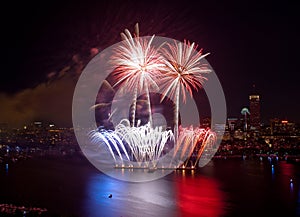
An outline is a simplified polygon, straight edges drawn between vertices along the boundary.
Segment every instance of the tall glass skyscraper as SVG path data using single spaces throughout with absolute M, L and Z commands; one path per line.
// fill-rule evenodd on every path
M 253 94 L 249 96 L 250 104 L 250 130 L 260 130 L 261 119 L 260 118 L 260 96 L 257 94 Z

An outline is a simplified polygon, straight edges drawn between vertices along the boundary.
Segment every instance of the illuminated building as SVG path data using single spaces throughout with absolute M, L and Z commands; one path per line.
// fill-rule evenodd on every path
M 250 114 L 249 110 L 247 109 L 249 108 L 244 108 L 241 110 L 241 114 L 242 114 L 244 118 L 243 122 L 244 120 L 244 131 L 248 131 L 249 127 L 248 126 L 248 117 Z
M 250 130 L 252 130 L 256 131 L 260 130 L 260 96 L 256 94 L 253 94 L 249 96 L 250 106 Z
M 296 124 L 287 120 L 282 120 L 275 118 L 270 120 L 271 134 L 272 135 L 291 135 L 296 134 Z
M 227 121 L 228 125 L 228 129 L 229 131 L 233 131 L 237 128 L 238 124 L 238 118 L 228 118 Z

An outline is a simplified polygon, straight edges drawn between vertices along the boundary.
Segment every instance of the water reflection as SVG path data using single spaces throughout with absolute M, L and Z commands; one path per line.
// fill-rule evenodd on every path
M 173 187 L 173 183 L 168 180 L 164 179 L 143 183 L 132 183 L 116 180 L 103 174 L 94 174 L 89 180 L 86 191 L 86 197 L 84 201 L 83 210 L 84 216 L 139 216 L 141 213 L 144 216 L 176 216 L 177 211 Z M 113 194 L 111 198 L 108 198 L 109 194 Z
M 95 174 L 90 177 L 86 190 L 86 197 L 83 201 L 82 212 L 84 216 L 138 216 L 142 214 L 142 216 L 192 216 L 221 216 L 224 212 L 224 198 L 223 194 L 219 189 L 219 185 L 216 180 L 202 176 L 197 176 L 194 172 L 182 170 L 174 173 L 162 179 L 150 182 L 142 183 L 132 183 L 116 180 L 103 174 Z M 111 193 L 112 197 L 108 198 Z
M 280 165 L 280 170 L 279 172 L 280 174 L 278 182 L 278 187 L 276 188 L 280 189 L 280 195 L 282 199 L 282 204 L 283 204 L 291 210 L 296 210 L 296 214 L 299 215 L 300 204 L 295 201 L 299 200 L 298 192 L 298 190 L 300 194 L 300 188 L 299 178 L 300 178 L 297 172 L 295 165 L 281 162 Z
M 191 174 L 186 174 L 180 179 L 177 175 L 176 179 L 177 199 L 177 203 L 181 216 L 206 216 L 210 217 L 223 216 L 225 213 L 226 204 L 225 203 L 225 197 L 224 192 L 220 191 L 220 185 L 216 179 L 210 178 L 203 176 L 195 176 L 192 171 Z
M 4 204 L 11 203 L 15 205 L 42 207 L 47 208 L 52 216 L 56 216 L 113 217 L 117 216 L 136 217 L 160 216 L 164 217 L 189 216 L 228 216 L 232 217 L 247 216 L 300 216 L 300 165 L 289 164 L 284 161 L 280 161 L 274 164 L 272 175 L 272 165 L 268 161 L 250 160 L 241 161 L 217 160 L 196 171 L 184 170 L 179 170 L 159 180 L 143 183 L 130 183 L 116 180 L 100 173 L 88 163 L 84 164 L 80 161 L 64 161 L 42 159 L 26 161 L 21 164 L 8 165 L 8 174 L 6 170 L 6 164 L 2 165 L 0 172 L 0 202 Z M 111 193 L 112 197 L 108 198 Z
M 273 163 L 271 166 L 272 179 L 274 180 L 275 176 L 275 171 Z

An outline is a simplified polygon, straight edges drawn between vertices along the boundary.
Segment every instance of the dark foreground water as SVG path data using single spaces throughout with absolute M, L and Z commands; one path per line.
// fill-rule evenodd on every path
M 103 174 L 96 169 L 85 159 L 33 159 L 9 165 L 8 172 L 2 167 L 0 173 L 0 203 L 11 203 L 17 205 L 46 208 L 48 216 L 81 216 L 86 217 L 90 216 L 111 217 L 142 217 L 153 216 L 158 217 L 181 216 L 300 216 L 300 166 L 280 161 L 272 166 L 268 161 L 248 160 L 214 160 L 204 167 L 196 171 L 176 171 L 161 179 L 145 183 L 131 183 L 115 180 Z M 108 198 L 108 194 L 112 194 L 112 198 Z M 292 177 L 293 182 L 289 181 Z

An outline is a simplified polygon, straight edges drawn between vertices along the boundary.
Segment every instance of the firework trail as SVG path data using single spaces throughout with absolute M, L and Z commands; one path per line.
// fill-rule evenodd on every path
M 115 132 L 119 137 L 123 141 L 127 143 L 130 148 L 131 152 L 133 155 L 139 166 L 141 166 L 142 162 L 146 162 L 146 166 L 151 166 L 156 167 L 157 163 L 163 152 L 165 146 L 168 141 L 173 139 L 173 134 L 171 130 L 164 131 L 161 126 L 153 128 L 149 123 L 145 125 L 137 127 L 131 127 L 129 122 L 127 119 L 123 119 L 116 127 Z M 152 163 L 152 165 L 148 164 Z
M 198 127 L 194 128 L 192 126 L 187 128 L 179 127 L 180 134 L 179 134 L 177 146 L 174 147 L 173 161 L 175 159 L 179 160 L 179 162 L 185 162 L 182 166 L 186 167 L 189 161 L 193 154 L 195 155 L 195 159 L 191 166 L 193 168 L 194 168 L 201 157 L 204 150 L 207 146 L 213 144 L 216 140 L 216 133 L 215 133 L 209 129 L 205 129 L 201 128 Z M 180 166 L 175 161 L 174 166 L 175 164 L 178 168 Z M 170 162 L 170 165 L 172 165 L 172 162 Z
M 124 119 L 115 127 L 115 131 L 102 129 L 93 130 L 89 134 L 91 141 L 92 142 L 99 145 L 105 144 L 114 160 L 117 165 L 118 161 L 117 156 L 119 157 L 123 166 L 124 160 L 132 161 L 136 161 L 141 168 L 143 162 L 148 167 L 156 167 L 160 157 L 161 157 L 165 146 L 168 141 L 174 139 L 172 131 L 170 130 L 165 131 L 161 126 L 156 128 L 151 127 L 149 123 L 145 125 L 137 127 L 131 127 L 128 119 Z M 122 154 L 123 152 L 125 155 L 125 160 Z M 128 156 L 132 154 L 132 159 Z M 127 151 L 126 147 L 130 147 Z
M 176 142 L 178 138 L 178 125 L 179 107 L 180 89 L 183 96 L 183 101 L 186 102 L 186 90 L 193 98 L 193 90 L 197 91 L 201 88 L 204 81 L 208 80 L 202 75 L 211 71 L 208 67 L 201 63 L 201 59 L 209 54 L 202 54 L 202 49 L 199 51 L 196 50 L 197 46 L 193 43 L 188 42 L 184 41 L 184 43 L 180 43 L 174 42 L 174 44 L 167 43 L 167 47 L 161 49 L 162 54 L 164 58 L 165 69 L 163 70 L 164 74 L 160 80 L 161 85 L 164 93 L 162 97 L 161 102 L 168 94 L 171 99 L 175 100 L 175 127 L 174 131 Z
M 131 160 L 130 159 L 127 152 L 125 147 L 122 141 L 119 137 L 114 131 L 110 130 L 101 129 L 97 129 L 90 132 L 89 135 L 91 139 L 91 142 L 98 144 L 102 142 L 107 146 L 111 154 L 115 161 L 116 163 L 117 161 L 113 150 L 112 147 L 117 151 L 118 155 L 123 162 L 123 158 L 121 152 L 122 149 L 123 152 L 124 152 L 127 159 L 127 160 Z M 122 148 L 120 150 L 119 146 Z
M 136 24 L 135 29 L 135 37 L 132 36 L 129 30 L 125 29 L 124 33 L 120 33 L 123 40 L 122 44 L 115 50 L 115 54 L 112 58 L 112 63 L 116 66 L 115 68 L 114 75 L 117 81 L 113 86 L 116 86 L 122 83 L 122 88 L 133 92 L 134 93 L 133 98 L 132 116 L 131 118 L 132 122 L 132 126 L 135 126 L 135 116 L 137 95 L 139 91 L 140 92 L 145 91 L 148 102 L 149 115 L 149 119 L 150 125 L 152 122 L 151 111 L 150 96 L 149 89 L 151 88 L 158 91 L 158 86 L 156 82 L 157 78 L 161 73 L 159 71 L 163 69 L 164 65 L 162 62 L 163 58 L 158 52 L 152 45 L 154 34 L 151 38 L 139 37 L 139 31 L 138 24 Z

